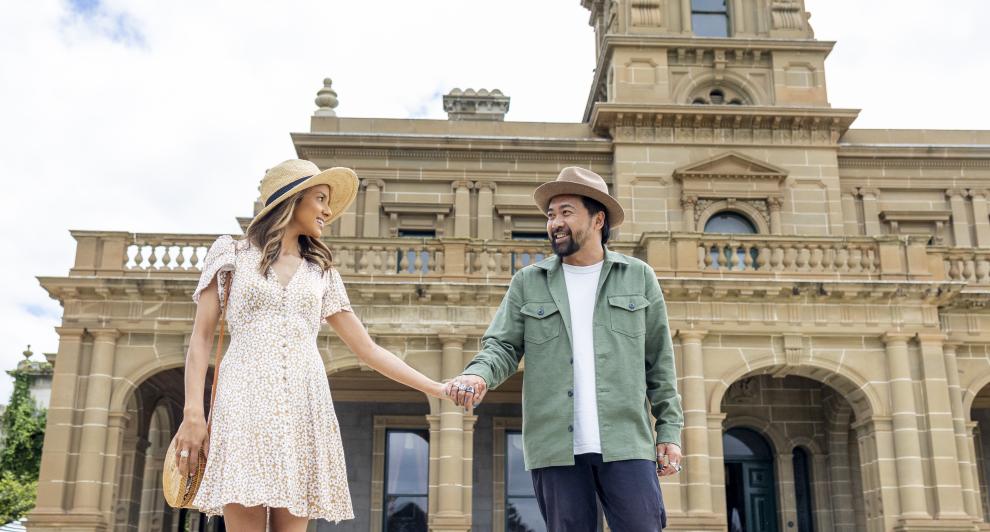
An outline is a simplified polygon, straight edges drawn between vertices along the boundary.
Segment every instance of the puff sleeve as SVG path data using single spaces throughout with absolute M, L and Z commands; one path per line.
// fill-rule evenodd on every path
M 324 286 L 321 315 L 323 319 L 328 317 L 341 311 L 346 311 L 353 312 L 342 279 L 336 269 L 331 268 L 323 274 Z
M 218 277 L 218 290 L 219 300 L 222 305 L 227 289 L 226 275 L 217 276 L 221 271 L 235 271 L 235 243 L 232 237 L 228 235 L 222 235 L 210 247 L 204 260 L 201 277 L 192 297 L 193 301 L 198 304 L 203 290 L 207 288 L 212 281 L 214 277 Z

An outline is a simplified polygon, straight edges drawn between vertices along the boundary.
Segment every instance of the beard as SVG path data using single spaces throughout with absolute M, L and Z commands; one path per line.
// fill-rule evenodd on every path
M 551 239 L 551 247 L 553 252 L 561 258 L 567 257 L 577 252 L 581 249 L 581 246 L 575 238 L 573 232 L 569 232 L 567 241 L 563 243 L 559 244 L 553 239 Z

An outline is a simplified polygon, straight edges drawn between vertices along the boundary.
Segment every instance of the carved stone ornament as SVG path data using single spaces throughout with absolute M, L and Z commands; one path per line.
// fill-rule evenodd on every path
M 771 13 L 773 29 L 793 29 L 798 30 L 803 28 L 803 19 L 801 6 L 798 0 L 773 0 L 771 6 Z
M 650 27 L 661 27 L 663 24 L 663 5 L 662 0 L 633 0 L 631 3 L 631 26 Z
M 726 401 L 730 403 L 749 403 L 756 399 L 757 395 L 758 381 L 753 377 L 742 379 L 730 386 L 726 393 Z

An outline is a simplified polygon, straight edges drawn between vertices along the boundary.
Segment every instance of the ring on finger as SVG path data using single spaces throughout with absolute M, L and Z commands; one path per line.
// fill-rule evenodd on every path
M 179 453 L 180 458 L 182 458 L 184 459 L 189 457 L 189 453 L 190 454 L 188 449 L 182 449 Z

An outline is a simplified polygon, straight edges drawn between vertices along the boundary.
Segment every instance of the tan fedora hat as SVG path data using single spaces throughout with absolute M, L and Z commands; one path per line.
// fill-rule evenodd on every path
M 296 159 L 290 159 L 279 164 L 267 171 L 261 182 L 260 195 L 263 205 L 262 209 L 256 214 L 249 227 L 261 219 L 278 205 L 298 192 L 317 185 L 326 184 L 331 190 L 329 204 L 331 215 L 326 224 L 341 216 L 355 199 L 357 195 L 359 183 L 358 177 L 352 169 L 343 167 L 335 167 L 322 171 L 311 161 Z
M 565 167 L 561 171 L 556 180 L 539 186 L 534 193 L 534 198 L 537 205 L 545 215 L 548 210 L 551 199 L 556 196 L 565 195 L 576 195 L 591 198 L 602 204 L 605 208 L 610 227 L 615 228 L 621 225 L 624 220 L 624 211 L 620 204 L 609 194 L 607 185 L 602 177 L 592 171 L 578 167 Z

